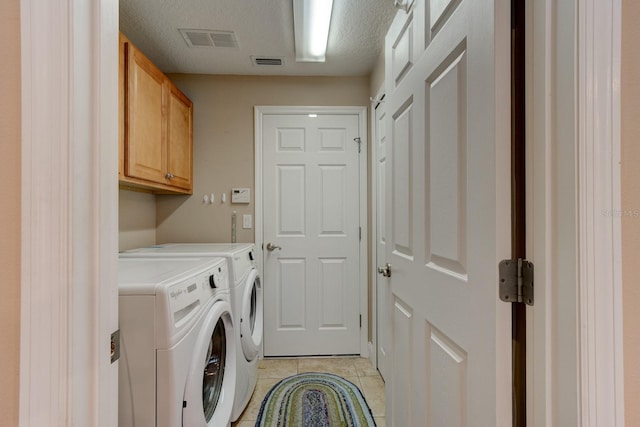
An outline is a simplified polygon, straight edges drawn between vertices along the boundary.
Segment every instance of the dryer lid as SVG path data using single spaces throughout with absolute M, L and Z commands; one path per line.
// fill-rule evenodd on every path
M 225 262 L 224 258 L 188 257 L 180 257 L 170 258 L 120 258 L 118 262 L 118 279 L 120 295 L 134 294 L 139 295 L 155 295 L 159 290 L 180 282 L 197 275 L 214 269 Z

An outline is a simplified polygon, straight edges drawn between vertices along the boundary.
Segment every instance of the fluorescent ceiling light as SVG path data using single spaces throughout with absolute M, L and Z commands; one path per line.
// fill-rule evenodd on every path
M 296 62 L 324 62 L 325 58 L 332 8 L 333 0 L 293 0 L 294 24 L 296 55 Z

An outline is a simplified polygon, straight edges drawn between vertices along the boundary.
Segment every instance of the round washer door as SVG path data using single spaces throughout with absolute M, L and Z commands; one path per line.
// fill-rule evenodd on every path
M 217 301 L 210 308 L 199 335 L 194 349 L 185 390 L 183 417 L 183 426 L 206 426 L 210 427 L 227 425 L 230 421 L 233 406 L 236 378 L 236 348 L 230 304 L 225 301 Z
M 244 355 L 247 361 L 252 361 L 257 357 L 262 343 L 263 331 L 263 293 L 260 278 L 255 268 L 250 271 L 247 277 L 244 287 L 242 299 L 241 328 L 241 342 Z

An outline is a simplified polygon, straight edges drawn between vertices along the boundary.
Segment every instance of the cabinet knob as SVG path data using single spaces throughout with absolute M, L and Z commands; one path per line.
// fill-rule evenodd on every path
M 170 180 L 175 177 L 174 176 L 172 173 L 168 172 L 165 176 L 165 178 L 169 179 Z

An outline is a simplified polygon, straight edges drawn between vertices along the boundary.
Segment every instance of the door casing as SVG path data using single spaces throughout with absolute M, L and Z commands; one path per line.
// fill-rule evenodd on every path
M 22 203 L 20 399 L 20 427 L 48 425 L 55 426 L 87 425 L 116 426 L 118 418 L 118 362 L 111 363 L 111 334 L 118 329 L 118 287 L 117 283 L 118 217 L 118 3 L 109 1 L 65 0 L 53 3 L 46 0 L 22 0 L 20 10 L 21 77 L 22 93 L 15 106 L 22 106 Z
M 102 182 L 99 207 L 108 215 L 101 220 L 101 231 L 91 233 L 108 240 L 102 244 L 117 249 L 117 213 L 115 208 L 118 202 L 116 184 L 110 184 L 109 179 L 117 170 L 117 134 L 111 135 L 117 128 L 117 80 L 109 76 L 117 76 L 117 53 L 111 44 L 117 43 L 118 20 L 116 3 L 102 2 L 98 13 L 77 13 L 75 25 L 95 29 L 82 34 L 95 34 L 98 39 L 87 45 L 92 49 L 93 59 L 102 65 L 90 71 L 85 68 L 77 77 L 89 78 L 98 74 L 101 66 L 115 72 L 102 75 L 103 80 L 97 78 L 90 81 L 89 86 L 102 96 L 90 100 L 89 105 L 93 107 L 104 105 L 114 107 L 102 108 L 94 117 L 105 126 L 98 127 L 97 122 L 93 124 L 104 142 L 114 140 L 114 148 L 105 143 L 99 146 L 107 153 L 95 152 L 92 156 L 101 167 L 89 170 L 86 177 Z M 591 68 L 591 76 L 611 91 L 597 94 L 599 108 L 593 112 L 596 121 L 579 121 L 576 128 L 580 132 L 587 130 L 595 131 L 594 127 L 605 122 L 611 134 L 613 158 L 591 155 L 592 164 L 605 166 L 605 170 L 597 173 L 598 179 L 605 179 L 605 188 L 615 196 L 608 206 L 619 209 L 620 181 L 606 180 L 606 170 L 611 171 L 619 177 L 615 162 L 619 153 L 620 144 L 619 129 L 619 88 L 611 85 L 612 81 L 619 81 L 620 45 L 620 1 L 600 2 L 598 6 L 606 10 L 593 13 L 595 0 L 576 0 L 567 5 L 575 9 L 579 4 L 581 12 L 589 12 L 590 19 L 581 20 L 580 31 L 572 40 L 581 39 L 591 33 L 591 45 L 598 44 L 601 49 L 607 46 L 610 52 L 605 61 L 598 61 L 598 67 Z M 45 44 L 38 57 L 41 64 L 63 64 L 67 67 L 73 67 L 73 59 L 67 56 L 61 57 L 59 52 L 67 47 L 69 37 L 74 31 L 74 23 L 68 20 L 62 20 L 55 30 L 64 35 L 58 38 L 48 36 L 50 16 L 41 12 L 49 2 L 40 0 L 23 0 L 21 10 L 21 38 L 23 62 L 22 71 L 22 104 L 24 110 L 30 95 L 23 86 L 34 86 L 47 83 L 49 75 L 33 73 L 25 64 L 31 48 L 25 35 L 28 27 L 36 34 L 55 43 L 58 49 L 48 49 Z M 548 40 L 551 35 L 551 23 L 556 22 L 558 27 L 571 27 L 575 21 L 575 16 L 558 16 L 551 0 L 535 1 L 535 8 L 531 8 L 533 2 L 529 2 L 528 19 L 532 33 L 528 34 L 528 42 L 537 46 L 535 52 L 530 50 L 527 68 L 530 77 L 529 84 L 550 85 L 552 80 L 549 74 L 553 42 Z M 605 259 L 611 268 L 608 276 L 613 279 L 613 292 L 606 300 L 594 302 L 614 309 L 615 317 L 609 318 L 599 331 L 593 323 L 585 322 L 584 333 L 592 337 L 620 337 L 622 332 L 620 313 L 621 281 L 618 265 L 620 252 L 619 226 L 612 222 L 609 229 L 592 230 L 611 243 L 599 249 L 607 255 Z M 91 394 L 92 377 L 77 375 L 85 384 L 76 384 L 75 395 L 85 394 L 87 401 L 66 399 L 64 405 L 70 415 L 67 424 L 71 425 L 71 418 L 82 424 L 85 419 L 77 415 L 92 408 L 90 417 L 101 425 L 113 426 L 117 425 L 117 413 L 112 406 L 117 400 L 117 390 L 112 381 L 97 381 L 101 390 Z M 97 339 L 96 343 L 101 350 L 107 346 L 99 337 L 112 326 L 108 310 L 118 311 L 102 298 L 73 298 L 68 286 L 62 286 L 57 298 L 49 301 L 48 308 L 51 312 L 69 307 L 77 310 L 74 320 L 80 324 L 84 324 L 89 334 Z M 605 372 L 614 372 L 615 392 L 599 411 L 615 421 L 606 425 L 624 426 L 624 398 L 622 390 L 622 352 L 618 350 L 622 342 L 617 338 L 615 348 L 599 348 L 616 357 L 596 359 Z M 20 426 L 40 425 L 34 421 L 36 416 L 46 416 L 48 420 L 58 419 L 59 393 L 67 377 L 51 377 L 50 390 L 56 389 L 56 394 L 50 394 L 40 388 L 40 401 L 49 403 L 25 405 L 20 411 Z M 540 382 L 531 391 L 536 393 L 536 400 L 541 403 L 534 408 L 530 403 L 528 417 L 532 426 L 547 426 L 552 422 L 552 396 L 546 394 L 550 386 L 547 382 L 550 374 L 541 372 Z M 117 270 L 113 256 L 107 250 L 102 252 L 92 268 L 103 275 L 104 286 L 91 286 L 93 290 L 100 289 L 98 294 L 107 296 L 116 290 L 116 283 L 108 278 L 115 278 Z M 541 90 L 538 97 L 531 99 L 528 110 L 533 116 L 528 122 L 544 135 L 548 128 L 546 122 L 553 114 L 545 91 Z M 71 364 L 71 343 L 64 340 L 61 345 L 50 349 L 49 355 L 61 361 L 60 366 L 68 367 L 71 373 L 80 373 L 80 368 Z M 22 295 L 21 299 L 22 315 L 36 308 L 37 296 L 29 292 L 32 280 L 23 274 L 21 281 Z M 588 394 L 580 393 L 580 401 L 584 403 L 584 413 L 581 418 L 583 425 L 599 425 L 594 411 L 590 411 L 587 397 L 596 393 L 597 389 L 593 382 L 586 382 Z M 21 359 L 20 370 L 21 401 L 31 394 L 30 377 L 36 373 L 35 366 Z M 534 155 L 537 162 L 533 162 L 534 153 L 528 154 L 530 174 L 545 174 L 545 169 L 554 158 L 549 157 L 545 149 Z M 48 283 L 68 280 L 67 271 L 53 268 L 49 262 L 37 266 L 48 274 Z M 28 324 L 24 316 L 21 321 L 21 341 L 38 341 L 39 329 Z M 22 200 L 28 200 L 39 191 L 39 183 L 28 179 L 23 173 L 22 184 Z M 23 209 L 23 242 L 28 241 L 28 229 L 34 229 L 38 224 L 35 217 L 30 217 Z M 22 163 L 30 162 L 35 171 L 44 171 L 50 159 L 23 157 Z M 59 208 L 48 211 L 51 224 L 59 224 L 69 214 Z M 95 367 L 104 366 L 95 371 L 103 380 L 109 378 L 110 369 L 94 358 L 91 362 Z M 31 118 L 23 112 L 22 121 L 24 151 L 26 131 L 34 125 Z M 58 110 L 44 109 L 38 113 L 46 120 L 58 120 Z M 73 168 L 67 164 L 55 166 L 54 170 L 59 174 L 73 174 Z M 552 261 L 552 255 L 543 256 L 545 244 L 540 234 L 536 240 L 542 258 Z M 70 153 L 85 154 L 89 147 L 75 144 Z M 60 248 L 71 253 L 74 247 L 74 241 L 60 242 Z M 46 227 L 41 229 L 41 236 L 46 239 L 54 234 L 54 230 Z M 536 196 L 530 195 L 536 203 L 543 203 L 548 194 L 544 192 Z M 586 252 L 594 248 L 595 242 L 582 242 L 581 249 Z M 63 334 L 67 331 L 68 320 L 63 326 L 53 325 L 56 329 L 54 333 Z M 52 129 L 62 130 L 56 127 L 46 127 L 49 141 L 65 141 L 52 137 Z M 534 340 L 543 345 L 547 339 L 543 330 Z M 75 59 L 91 57 L 86 51 L 75 53 Z M 58 5 L 59 10 L 67 10 L 74 1 L 66 0 L 63 6 Z M 101 322 L 90 323 L 94 313 L 100 313 Z M 81 118 L 71 115 L 64 118 L 73 124 Z M 567 184 L 574 189 L 578 187 L 577 177 Z M 589 301 L 578 300 L 577 305 L 586 309 Z M 588 63 L 582 62 L 575 66 L 580 70 L 585 70 Z M 587 347 L 585 353 L 595 357 L 595 349 Z M 23 249 L 22 258 L 29 256 L 29 249 Z M 78 189 L 80 195 L 89 196 L 86 190 Z M 587 90 L 586 81 L 582 81 L 582 90 Z M 586 106 L 587 98 L 581 98 L 582 105 Z M 44 94 L 40 93 L 37 98 L 42 102 Z M 543 350 L 541 357 L 545 357 L 548 350 Z M 50 408 L 49 416 L 42 411 Z M 548 315 L 540 312 L 537 317 Z M 528 393 L 529 398 L 533 398 L 533 393 Z M 574 126 L 573 122 L 565 126 Z M 587 375 L 581 371 L 580 376 Z

